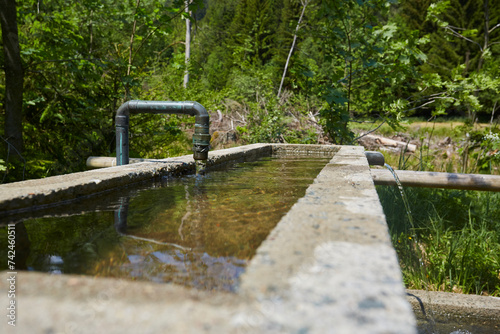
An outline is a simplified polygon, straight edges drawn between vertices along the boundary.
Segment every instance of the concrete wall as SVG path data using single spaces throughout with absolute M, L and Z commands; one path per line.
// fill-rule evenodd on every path
M 6 318 L 0 322 L 0 332 L 53 333 L 346 333 L 416 333 L 416 322 L 410 306 L 406 299 L 396 254 L 391 244 L 385 219 L 362 147 L 347 146 L 335 147 L 329 146 L 256 144 L 243 147 L 211 152 L 209 161 L 213 166 L 223 164 L 234 158 L 244 160 L 274 153 L 298 155 L 305 153 L 328 154 L 333 156 L 306 192 L 279 223 L 259 248 L 241 279 L 240 289 L 236 294 L 190 290 L 180 286 L 66 275 L 58 276 L 29 272 L 20 272 L 16 275 L 18 311 L 17 328 L 8 327 Z M 156 161 L 0 186 L 0 210 L 26 210 L 26 206 L 40 205 L 45 206 L 60 200 L 67 200 L 123 185 L 168 174 L 182 174 L 194 168 L 189 156 Z M 7 305 L 8 272 L 2 272 L 0 305 Z

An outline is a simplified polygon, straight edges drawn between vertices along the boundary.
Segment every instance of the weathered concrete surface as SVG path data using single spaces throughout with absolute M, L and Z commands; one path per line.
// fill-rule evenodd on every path
M 307 191 L 305 196 L 296 203 L 263 243 L 241 278 L 241 286 L 237 294 L 188 290 L 179 286 L 75 276 L 51 276 L 46 274 L 21 272 L 17 274 L 18 318 L 16 332 L 43 333 L 242 333 L 416 333 L 416 323 L 410 305 L 406 300 L 396 254 L 391 246 L 384 215 L 374 187 L 366 158 L 362 147 L 342 146 Z M 213 152 L 221 164 L 240 153 L 242 158 L 271 148 L 276 154 L 322 151 L 321 147 L 297 145 L 257 145 L 251 147 L 253 153 L 247 155 L 248 147 Z M 156 163 L 141 163 L 112 170 L 129 175 Z M 1 279 L 0 305 L 6 305 L 7 283 L 5 278 Z M 1 333 L 12 330 L 4 319 L 0 324 Z
M 411 304 L 417 317 L 422 327 L 432 328 L 436 323 L 445 322 L 456 329 L 466 325 L 465 329 L 475 326 L 486 328 L 488 333 L 500 333 L 500 298 L 496 297 L 458 294 L 454 293 L 433 291 L 411 290 L 407 290 L 408 295 L 407 299 Z

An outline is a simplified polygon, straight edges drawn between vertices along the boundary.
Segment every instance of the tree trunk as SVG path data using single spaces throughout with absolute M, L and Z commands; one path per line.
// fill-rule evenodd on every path
M 133 46 L 136 30 L 137 23 L 136 16 L 140 6 L 140 1 L 142 0 L 137 0 L 136 4 L 136 8 L 134 14 L 134 18 L 130 40 L 129 54 L 127 72 L 127 76 L 130 76 L 132 66 L 133 56 Z M 126 100 L 130 99 L 130 87 L 128 81 L 127 82 L 125 86 Z
M 5 91 L 5 129 L 4 133 L 8 148 L 9 153 L 21 156 L 24 148 L 23 144 L 22 129 L 23 76 L 23 69 L 20 54 L 19 42 L 17 24 L 17 17 L 16 4 L 15 0 L 0 0 L 0 20 L 2 31 L 5 60 L 5 80 L 6 84 Z
M 478 71 L 480 71 L 484 62 L 484 54 L 489 47 L 490 47 L 489 42 L 489 4 L 488 0 L 484 0 L 484 22 L 485 26 L 484 37 L 484 43 L 482 53 L 478 63 Z
M 190 58 L 190 54 L 191 34 L 191 24 L 190 19 L 186 19 L 186 30 L 185 51 L 185 64 L 186 68 L 184 78 L 183 84 L 184 88 L 187 88 L 189 80 L 189 75 L 188 66 Z M 191 2 L 190 0 L 186 0 L 185 3 L 186 8 L 185 9 L 186 13 L 191 14 L 189 10 L 189 5 Z
M 278 99 L 280 99 L 281 92 L 285 77 L 286 77 L 287 70 L 291 56 L 293 52 L 296 42 L 298 31 L 305 12 L 305 10 L 308 4 L 309 0 L 306 0 L 302 2 L 303 8 L 296 27 L 293 39 L 292 45 L 289 52 L 285 65 L 277 96 Z

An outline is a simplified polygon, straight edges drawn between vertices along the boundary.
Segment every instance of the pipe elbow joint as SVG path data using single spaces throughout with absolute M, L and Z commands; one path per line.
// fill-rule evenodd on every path
M 191 107 L 194 112 L 196 123 L 203 124 L 209 124 L 209 115 L 207 111 L 204 106 L 197 102 L 188 102 L 192 104 Z
M 129 102 L 126 102 L 121 105 L 117 111 L 115 118 L 115 124 L 117 131 L 118 135 L 118 131 L 124 133 L 128 135 L 130 108 Z
M 128 101 L 124 103 L 118 108 L 118 109 L 116 113 L 116 118 L 120 117 L 121 116 L 129 116 L 130 112 L 129 111 L 130 107 L 129 106 L 129 101 Z

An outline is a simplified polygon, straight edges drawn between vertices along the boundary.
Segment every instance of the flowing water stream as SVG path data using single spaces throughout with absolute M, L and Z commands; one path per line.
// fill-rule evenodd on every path
M 404 204 L 410 226 L 413 228 L 415 227 L 414 224 L 412 215 L 409 203 L 403 187 L 396 172 L 395 171 L 391 166 L 386 163 L 384 163 L 384 165 L 392 174 L 397 184 L 398 189 Z
M 196 175 L 204 175 L 206 171 L 207 165 L 207 160 L 197 160 L 196 159 L 195 164 Z

